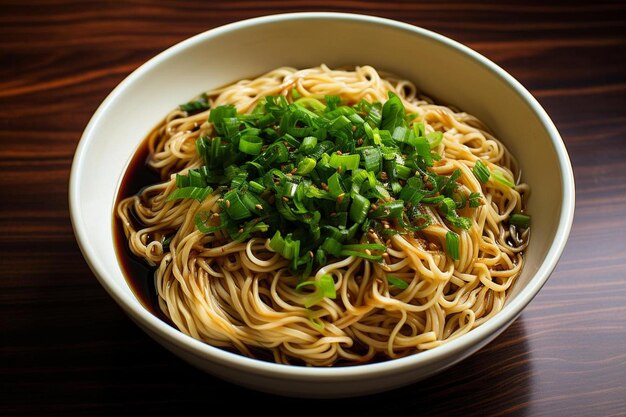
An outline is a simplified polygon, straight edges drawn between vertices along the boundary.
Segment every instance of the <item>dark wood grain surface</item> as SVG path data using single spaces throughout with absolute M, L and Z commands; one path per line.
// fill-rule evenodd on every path
M 345 405 L 352 415 L 434 415 L 625 416 L 626 408 L 626 7 L 619 2 L 587 1 L 578 3 L 469 1 L 465 2 L 330 1 L 238 2 L 75 1 L 0 1 L 0 415 L 42 415 L 189 414 L 198 406 L 208 415 L 222 415 L 223 406 L 282 414 L 332 414 Z M 442 374 L 405 388 L 364 398 L 335 401 L 285 399 L 254 392 L 218 380 L 187 365 L 152 341 L 129 320 L 103 290 L 86 265 L 75 242 L 69 218 L 67 197 L 70 166 L 80 135 L 97 106 L 120 81 L 148 58 L 189 36 L 236 20 L 289 11 L 343 11 L 378 15 L 425 27 L 464 43 L 496 62 L 524 84 L 540 101 L 562 134 L 573 163 L 577 190 L 576 216 L 569 243 L 548 283 L 521 316 L 503 335 L 478 353 Z

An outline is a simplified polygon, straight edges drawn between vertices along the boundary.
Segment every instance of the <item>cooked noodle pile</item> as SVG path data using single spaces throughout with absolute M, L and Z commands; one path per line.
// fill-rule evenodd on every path
M 451 175 L 457 168 L 462 173 L 458 181 L 467 193 L 481 192 L 482 203 L 477 209 L 465 209 L 462 214 L 474 222 L 469 230 L 459 230 L 460 260 L 454 261 L 445 252 L 445 238 L 449 228 L 436 210 L 426 206 L 433 223 L 420 232 L 398 234 L 384 238 L 369 232 L 367 240 L 388 246 L 381 263 L 357 257 L 330 259 L 328 264 L 312 272 L 315 278 L 329 273 L 335 281 L 336 299 L 325 298 L 313 307 L 305 308 L 302 301 L 307 294 L 295 288 L 299 278 L 288 269 L 288 261 L 270 249 L 267 237 L 254 237 L 242 243 L 229 242 L 221 232 L 206 234 L 195 228 L 194 217 L 198 212 L 219 212 L 217 191 L 201 202 L 191 199 L 166 201 L 167 196 L 176 189 L 175 174 L 203 166 L 194 143 L 201 135 L 211 135 L 213 127 L 207 120 L 210 110 L 189 116 L 177 108 L 149 136 L 149 166 L 159 173 L 163 182 L 144 188 L 140 194 L 123 199 L 116 208 L 132 252 L 156 267 L 155 280 L 160 308 L 182 332 L 207 343 L 259 358 L 271 352 L 274 362 L 318 366 L 359 363 L 401 357 L 437 347 L 466 333 L 501 311 L 508 293 L 520 272 L 530 229 L 518 230 L 507 222 L 511 213 L 522 211 L 523 197 L 529 188 L 523 183 L 510 188 L 494 180 L 482 185 L 471 170 L 478 159 L 499 166 L 512 181 L 519 182 L 520 172 L 513 157 L 477 118 L 419 96 L 413 83 L 380 73 L 368 65 L 351 70 L 333 70 L 323 66 L 301 70 L 282 67 L 252 80 L 245 80 L 207 93 L 211 107 L 233 103 L 240 113 L 250 112 L 263 96 L 288 95 L 293 88 L 302 96 L 337 95 L 349 106 L 361 100 L 386 102 L 389 90 L 401 97 L 408 113 L 415 113 L 428 132 L 443 131 L 443 140 L 434 151 L 443 157 L 430 170 L 440 175 Z M 404 290 L 391 285 L 385 277 L 390 274 L 409 283 Z M 173 236 L 164 250 L 163 238 Z

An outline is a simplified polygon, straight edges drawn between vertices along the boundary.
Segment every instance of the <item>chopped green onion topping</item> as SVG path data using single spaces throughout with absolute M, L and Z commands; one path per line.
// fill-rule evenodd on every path
M 518 227 L 523 228 L 527 228 L 529 227 L 531 218 L 527 215 L 516 213 L 511 215 L 509 219 L 509 223 Z
M 205 92 L 196 99 L 189 102 L 185 104 L 182 104 L 178 107 L 189 114 L 192 114 L 204 111 L 210 108 L 208 101 L 208 97 Z
M 170 235 L 170 236 L 164 238 L 161 243 L 162 243 L 163 250 L 165 251 L 169 250 L 169 246 L 174 235 Z
M 299 149 L 300 149 L 300 151 L 306 154 L 314 150 L 314 149 L 317 144 L 317 138 L 313 136 L 308 136 L 303 139 Z
M 408 284 L 404 281 L 399 278 L 396 277 L 391 275 L 387 275 L 387 280 L 389 284 L 394 286 L 402 290 L 408 288 Z
M 316 165 L 316 161 L 313 159 L 308 157 L 303 159 L 299 162 L 297 169 L 297 174 L 301 175 L 305 175 L 310 173 L 314 169 Z
M 257 136 L 253 136 L 244 136 L 240 138 L 239 145 L 239 150 L 244 153 L 251 155 L 258 155 L 261 151 L 263 144 L 263 139 Z
M 169 201 L 188 198 L 195 199 L 201 203 L 208 195 L 212 193 L 213 189 L 209 186 L 202 188 L 197 187 L 193 186 L 187 186 L 189 187 L 178 188 L 171 193 L 167 198 L 167 201 Z
M 481 204 L 481 199 L 482 197 L 480 193 L 476 192 L 471 192 L 468 198 L 469 202 L 469 206 L 472 208 L 476 208 L 480 206 Z
M 481 160 L 477 160 L 472 170 L 472 171 L 477 178 L 478 178 L 480 182 L 484 184 L 488 182 L 490 176 L 490 172 L 489 170 L 484 164 Z
M 429 143 L 430 148 L 432 149 L 437 147 L 442 141 L 443 137 L 443 133 L 439 131 L 434 131 L 436 132 L 431 132 L 426 134 L 425 136 Z
M 460 260 L 459 251 L 459 235 L 452 231 L 448 231 L 446 235 L 446 246 L 447 252 L 450 257 L 455 260 Z
M 515 184 L 507 178 L 506 177 L 502 171 L 498 170 L 494 170 L 492 174 L 493 177 L 495 181 L 503 185 L 512 188 L 516 187 L 515 186 Z
M 336 153 L 333 153 L 330 158 L 328 162 L 329 165 L 334 168 L 341 168 L 345 171 L 346 170 L 355 170 L 359 167 L 360 157 L 358 154 L 346 155 L 340 155 Z
M 217 213 L 202 212 L 193 217 L 196 228 L 204 234 L 218 233 L 234 241 L 242 241 L 253 236 L 269 238 L 269 248 L 288 261 L 289 269 L 305 283 L 321 288 L 306 304 L 315 305 L 320 294 L 330 294 L 330 285 L 325 293 L 323 281 L 333 285 L 331 276 L 315 281 L 307 281 L 314 269 L 340 258 L 352 256 L 379 263 L 386 249 L 384 245 L 370 242 L 370 232 L 383 238 L 396 234 L 414 234 L 432 224 L 430 212 L 436 209 L 450 227 L 469 230 L 473 220 L 459 215 L 459 210 L 479 207 L 483 194 L 473 193 L 467 195 L 460 183 L 461 169 L 442 176 L 432 171 L 433 162 L 442 158 L 436 152 L 442 142 L 444 133 L 440 131 L 429 132 L 418 114 L 408 115 L 401 98 L 392 92 L 384 103 L 361 101 L 353 105 L 344 104 L 339 97 L 306 97 L 293 89 L 286 95 L 263 97 L 249 114 L 240 114 L 232 104 L 210 109 L 208 121 L 212 126 L 211 133 L 196 139 L 196 151 L 203 165 L 175 176 L 176 188 L 167 198 L 177 204 L 180 199 L 194 199 L 202 202 L 211 194 L 218 198 Z M 191 113 L 208 109 L 208 97 L 202 96 L 180 107 Z M 458 235 L 451 231 L 446 237 L 447 249 L 451 257 L 458 259 Z M 474 175 L 484 184 L 490 179 L 490 172 L 480 159 L 473 168 Z M 400 289 L 406 282 L 390 276 L 389 283 Z M 501 172 L 493 171 L 496 182 Z M 519 220 L 511 215 L 511 225 Z
M 366 220 L 369 208 L 370 208 L 370 201 L 366 198 L 359 194 L 353 196 L 353 201 L 350 208 L 350 219 L 358 224 L 362 223 Z
M 331 275 L 326 274 L 315 280 L 303 281 L 296 286 L 296 290 L 299 290 L 307 286 L 315 286 L 315 291 L 303 299 L 304 307 L 309 308 L 317 304 L 325 298 L 335 299 L 336 297 L 335 283 Z

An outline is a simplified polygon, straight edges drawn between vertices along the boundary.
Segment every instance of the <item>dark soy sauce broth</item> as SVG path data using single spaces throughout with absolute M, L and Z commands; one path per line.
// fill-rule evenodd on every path
M 158 304 L 158 298 L 155 286 L 154 277 L 155 267 L 152 267 L 131 252 L 121 221 L 116 214 L 116 208 L 123 199 L 138 194 L 144 187 L 161 182 L 158 173 L 150 169 L 146 164 L 149 154 L 148 139 L 146 138 L 135 152 L 125 172 L 116 197 L 115 208 L 113 215 L 113 232 L 117 257 L 125 278 L 136 297 L 148 311 L 171 325 L 171 321 L 163 314 Z M 136 224 L 140 224 L 139 219 L 132 219 Z

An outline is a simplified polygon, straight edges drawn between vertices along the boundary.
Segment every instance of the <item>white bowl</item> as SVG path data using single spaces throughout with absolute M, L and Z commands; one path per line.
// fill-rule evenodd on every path
M 76 151 L 71 173 L 69 198 L 74 231 L 85 258 L 102 285 L 131 318 L 154 339 L 185 360 L 218 377 L 253 389 L 290 396 L 343 397 L 383 391 L 415 382 L 453 365 L 489 343 L 512 323 L 545 283 L 560 257 L 570 231 L 574 209 L 574 180 L 568 155 L 557 130 L 541 106 L 521 84 L 492 62 L 468 48 L 441 35 L 403 23 L 369 16 L 332 13 L 299 13 L 268 16 L 234 23 L 197 35 L 166 50 L 133 72 L 103 102 L 86 128 Z M 442 102 L 452 104 L 482 119 L 518 158 L 526 181 L 533 191 L 527 208 L 533 217 L 532 237 L 523 271 L 503 310 L 490 320 L 462 337 L 434 349 L 392 361 L 347 367 L 316 368 L 281 365 L 248 358 L 204 344 L 178 331 L 147 311 L 129 288 L 116 257 L 111 221 L 115 196 L 127 164 L 143 138 L 172 108 L 205 90 L 282 66 L 301 68 L 322 64 L 334 67 L 346 65 L 368 65 L 400 75 L 415 82 L 420 90 Z

